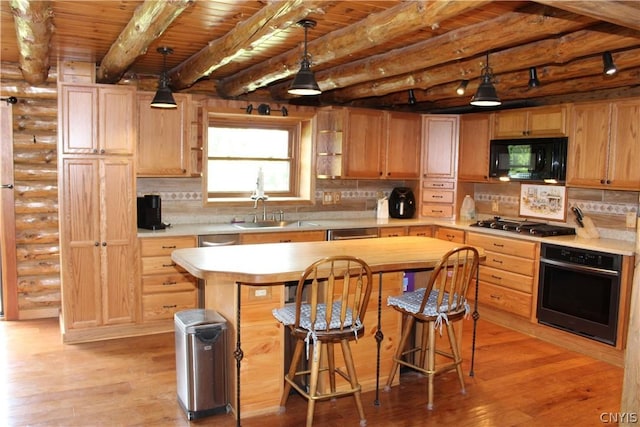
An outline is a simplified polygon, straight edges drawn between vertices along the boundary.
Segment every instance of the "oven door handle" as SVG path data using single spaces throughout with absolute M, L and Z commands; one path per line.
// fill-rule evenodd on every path
M 552 265 L 569 269 L 576 271 L 589 272 L 603 275 L 616 277 L 619 276 L 619 272 L 612 270 L 605 269 L 593 267 L 553 260 L 546 258 L 540 258 L 540 262 L 545 264 Z

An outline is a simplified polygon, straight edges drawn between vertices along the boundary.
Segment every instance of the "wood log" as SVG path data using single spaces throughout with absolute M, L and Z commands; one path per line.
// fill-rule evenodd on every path
M 36 165 L 41 164 L 46 164 L 57 165 L 57 154 L 55 149 L 47 149 L 49 150 L 38 151 L 32 150 L 19 152 L 14 150 L 14 164 Z
M 32 85 L 24 81 L 10 81 L 0 80 L 0 90 L 4 96 L 14 96 L 19 99 L 26 98 L 57 99 L 58 93 L 56 83 L 43 83 L 37 86 Z
M 11 80 L 24 82 L 24 76 L 22 75 L 22 71 L 18 63 L 8 62 L 2 61 L 4 62 L 0 62 L 0 80 L 5 81 Z M 55 84 L 57 83 L 57 70 L 55 66 L 51 66 L 47 78 L 47 82 Z
M 174 0 L 168 1 L 146 0 L 141 5 L 137 7 L 132 17 L 127 24 L 102 60 L 97 72 L 97 83 L 114 83 L 120 79 L 130 65 L 141 55 L 145 54 L 149 45 L 161 36 L 164 32 L 185 9 L 192 4 L 194 0 Z
M 19 294 L 19 303 L 22 309 L 25 311 L 46 307 L 56 307 L 59 303 L 61 297 L 60 292 L 52 291 L 47 292 L 40 292 L 36 294 Z
M 60 253 L 59 247 L 48 244 L 41 244 L 35 245 L 31 244 L 29 245 L 18 245 L 16 248 L 16 254 L 19 261 L 30 261 L 53 260 L 59 257 Z
M 46 182 L 42 181 L 34 182 L 23 182 L 25 181 L 14 184 L 14 193 L 16 197 L 20 199 L 27 198 L 48 198 L 53 200 L 57 200 L 58 189 L 57 182 Z
M 15 25 L 19 52 L 20 67 L 25 80 L 34 86 L 46 82 L 50 66 L 49 61 L 49 44 L 51 39 L 53 28 L 52 20 L 53 12 L 50 1 L 9 0 L 11 7 Z
M 308 51 L 313 52 L 313 64 L 316 65 L 352 55 L 354 51 L 363 51 L 386 41 L 426 27 L 437 27 L 438 22 L 451 18 L 487 3 L 487 1 L 443 1 L 433 2 L 414 1 L 403 3 L 379 13 L 372 14 L 363 20 L 319 38 L 308 42 Z M 232 97 L 256 90 L 259 86 L 291 76 L 299 70 L 303 48 L 301 44 L 298 48 L 267 60 L 220 81 L 218 93 L 224 97 Z
M 56 182 L 58 174 L 56 165 L 46 164 L 34 168 L 33 165 L 28 165 L 16 164 L 14 170 L 14 176 L 16 181 L 41 181 Z
M 38 213 L 50 213 L 57 212 L 58 208 L 57 204 L 57 200 L 48 199 L 44 198 L 40 199 L 36 198 L 32 199 L 22 198 L 24 199 L 17 199 L 15 204 L 16 214 L 17 215 L 25 213 L 29 213 L 33 214 Z
M 57 134 L 53 134 L 49 131 L 43 133 L 42 131 L 34 132 L 28 132 L 28 130 L 22 130 L 14 132 L 14 151 L 32 151 L 57 149 Z
M 25 116 L 37 117 L 43 119 L 48 118 L 54 121 L 57 120 L 58 107 L 56 100 L 52 99 L 50 100 L 46 100 L 30 98 L 21 98 L 13 107 L 13 113 L 14 117 L 27 117 Z
M 14 117 L 13 123 L 14 127 L 14 131 L 18 132 L 24 130 L 28 129 L 31 131 L 35 131 L 37 130 L 44 131 L 57 132 L 57 121 L 53 121 L 48 118 L 44 120 L 40 120 L 39 118 L 35 117 L 17 116 L 19 117 Z
M 24 276 L 18 282 L 18 291 L 25 294 L 33 293 L 34 294 L 44 291 L 51 292 L 49 291 L 59 292 L 60 282 L 59 276 Z
M 562 0 L 536 0 L 537 2 L 575 13 L 636 30 L 640 30 L 640 9 L 637 2 L 623 1 L 614 1 L 610 0 L 605 2 L 593 1 L 578 1 L 574 0 L 570 1 Z
M 36 228 L 40 229 L 44 228 L 51 229 L 57 229 L 59 222 L 57 211 L 56 213 L 37 213 L 27 212 L 16 216 L 15 226 L 16 230 L 31 229 Z
M 168 73 L 172 87 L 178 90 L 188 87 L 201 78 L 207 76 L 216 69 L 228 63 L 245 52 L 253 49 L 261 43 L 294 24 L 312 13 L 320 13 L 323 7 L 328 7 L 332 3 L 325 0 L 288 0 L 269 3 L 245 21 L 239 24 L 231 31 L 219 39 L 209 42 L 207 46 Z
M 60 272 L 60 263 L 53 259 L 51 260 L 45 260 L 22 262 L 18 262 L 18 277 L 39 275 L 46 276 L 53 275 Z M 34 294 L 34 298 L 36 297 Z

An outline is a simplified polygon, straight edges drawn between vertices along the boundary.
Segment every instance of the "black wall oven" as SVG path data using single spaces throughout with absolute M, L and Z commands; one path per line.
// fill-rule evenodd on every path
M 612 345 L 616 344 L 622 256 L 613 254 L 565 247 L 542 243 L 541 251 L 537 312 L 538 322 Z

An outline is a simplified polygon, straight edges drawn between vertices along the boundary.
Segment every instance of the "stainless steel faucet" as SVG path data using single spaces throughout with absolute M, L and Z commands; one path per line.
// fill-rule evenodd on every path
M 262 220 L 265 221 L 267 220 L 266 204 L 267 196 L 255 196 L 257 197 L 252 197 L 254 200 L 254 209 L 257 209 L 259 200 L 260 201 L 262 201 L 263 205 L 263 209 Z M 255 219 L 258 216 L 254 216 Z

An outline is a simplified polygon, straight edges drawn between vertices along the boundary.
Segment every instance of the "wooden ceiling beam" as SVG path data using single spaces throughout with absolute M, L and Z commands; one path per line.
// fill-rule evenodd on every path
M 572 32 L 558 38 L 551 38 L 529 43 L 501 51 L 492 53 L 489 59 L 490 66 L 496 75 L 519 70 L 526 70 L 530 67 L 548 64 L 563 64 L 575 59 L 596 54 L 609 49 L 626 49 L 640 45 L 634 30 L 627 30 L 613 34 L 605 30 L 611 24 L 600 24 L 587 29 Z M 484 65 L 484 56 L 436 67 L 357 85 L 323 95 L 325 102 L 343 104 L 355 99 L 377 96 L 379 97 L 408 89 L 425 89 L 449 82 L 479 79 L 481 69 Z M 602 61 L 594 74 L 602 72 Z
M 577 14 L 586 16 L 636 30 L 640 30 L 640 2 L 634 1 L 615 1 L 611 0 L 605 1 L 578 1 L 574 0 L 570 1 L 562 0 L 534 0 L 541 3 Z
M 127 70 L 130 65 L 141 55 L 145 54 L 149 45 L 162 35 L 169 26 L 194 0 L 173 0 L 169 1 L 147 0 L 137 7 L 132 17 L 102 60 L 97 72 L 96 80 L 100 83 L 116 83 Z
M 52 19 L 53 13 L 50 1 L 10 0 L 10 6 L 12 11 L 16 32 L 19 54 L 19 61 L 24 79 L 32 85 L 38 85 L 46 81 L 50 66 L 49 58 L 50 46 L 53 29 Z
M 313 66 L 349 56 L 356 52 L 368 49 L 384 42 L 427 27 L 437 28 L 440 22 L 489 3 L 485 0 L 478 0 L 461 2 L 448 0 L 435 2 L 419 1 L 404 2 L 394 7 L 369 16 L 360 22 L 335 31 L 317 39 L 308 42 L 308 50 L 312 52 Z M 231 77 L 221 80 L 219 86 L 221 97 L 233 97 L 253 91 L 272 82 L 290 77 L 299 70 L 304 47 L 300 44 L 296 49 L 289 51 L 242 71 Z
M 288 28 L 312 13 L 322 13 L 323 8 L 329 7 L 333 2 L 318 0 L 290 0 L 284 1 L 270 2 L 252 16 L 221 38 L 209 42 L 208 45 L 178 66 L 169 71 L 170 86 L 177 90 L 189 87 L 202 77 L 206 77 L 215 70 L 225 65 L 243 53 L 252 50 L 279 32 Z

